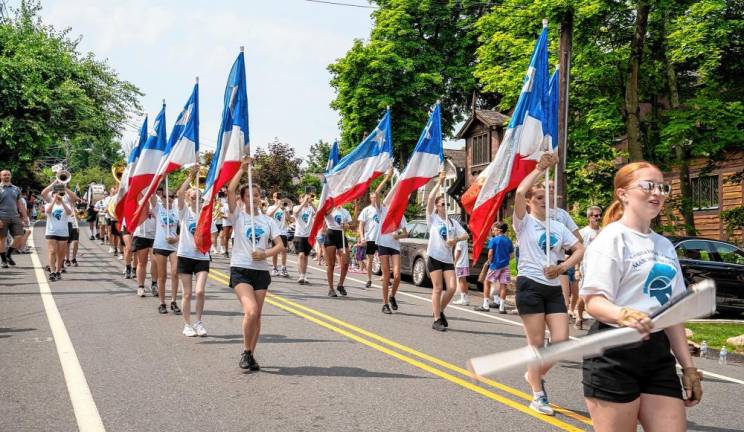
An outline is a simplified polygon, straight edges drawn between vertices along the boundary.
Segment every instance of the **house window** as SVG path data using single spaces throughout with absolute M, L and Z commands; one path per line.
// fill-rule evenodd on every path
M 487 134 L 483 134 L 472 138 L 472 164 L 475 165 L 485 164 L 490 162 L 490 147 Z
M 704 210 L 717 209 L 719 206 L 719 199 L 718 176 L 705 176 L 691 179 L 692 198 L 693 210 Z

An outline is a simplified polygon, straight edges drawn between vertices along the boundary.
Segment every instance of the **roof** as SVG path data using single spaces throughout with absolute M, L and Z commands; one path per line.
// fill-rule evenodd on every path
M 489 127 L 503 127 L 507 125 L 510 119 L 509 116 L 494 110 L 475 110 L 473 115 L 470 116 L 455 137 L 455 138 L 460 139 L 464 138 L 465 134 L 473 124 L 477 120 Z
M 444 148 L 444 154 L 445 158 L 451 159 L 454 165 L 459 168 L 465 168 L 466 164 L 466 153 L 465 149 L 450 149 Z

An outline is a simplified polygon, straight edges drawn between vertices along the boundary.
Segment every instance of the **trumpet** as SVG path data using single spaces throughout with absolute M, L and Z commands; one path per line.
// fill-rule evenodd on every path
M 196 188 L 202 191 L 204 190 L 208 173 L 208 167 L 204 166 L 200 166 L 198 175 L 191 181 L 190 185 L 192 188 Z
M 56 180 L 60 183 L 65 185 L 69 183 L 71 179 L 71 176 L 70 172 L 65 169 L 62 169 L 56 172 Z
M 122 163 L 117 163 L 113 165 L 112 164 L 111 171 L 115 181 L 120 185 L 121 181 L 123 174 L 126 168 L 126 165 Z

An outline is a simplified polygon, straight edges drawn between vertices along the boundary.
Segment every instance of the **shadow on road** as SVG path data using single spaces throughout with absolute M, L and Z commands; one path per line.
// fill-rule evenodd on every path
M 262 367 L 262 372 L 279 375 L 292 376 L 316 376 L 339 377 L 377 378 L 399 378 L 422 379 L 429 379 L 431 378 L 403 374 L 379 372 L 369 371 L 365 369 L 354 367 L 341 366 L 335 367 L 316 367 L 307 366 L 303 367 Z

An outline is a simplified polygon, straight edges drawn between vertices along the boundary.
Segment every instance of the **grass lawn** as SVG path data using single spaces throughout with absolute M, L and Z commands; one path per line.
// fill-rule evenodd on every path
M 719 349 L 725 344 L 726 339 L 744 334 L 744 324 L 697 323 L 688 323 L 684 326 L 694 332 L 691 340 L 699 344 L 705 339 L 709 347 Z M 733 346 L 726 344 L 728 350 L 733 351 Z

